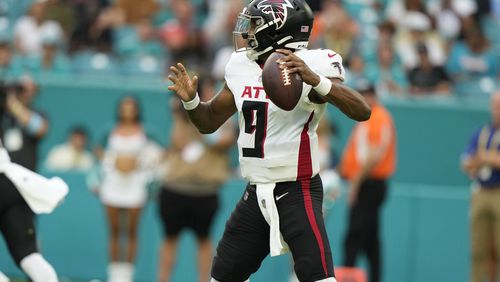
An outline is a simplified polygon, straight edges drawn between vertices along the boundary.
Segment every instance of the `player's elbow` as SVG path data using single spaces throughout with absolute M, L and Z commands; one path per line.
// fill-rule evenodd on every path
M 216 129 L 208 127 L 198 127 L 198 131 L 202 134 L 211 134 L 215 132 L 216 130 Z
M 360 122 L 369 120 L 371 116 L 371 110 L 369 106 L 367 105 L 362 107 L 357 111 L 356 110 L 356 114 L 352 116 L 353 119 Z
M 370 107 L 367 106 L 362 112 L 361 117 L 361 119 L 359 120 L 364 121 L 369 120 L 371 116 L 371 112 L 372 112 Z

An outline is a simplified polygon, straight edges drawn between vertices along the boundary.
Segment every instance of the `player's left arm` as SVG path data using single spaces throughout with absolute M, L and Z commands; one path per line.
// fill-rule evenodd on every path
M 341 110 L 345 115 L 354 120 L 359 121 L 364 121 L 369 119 L 371 114 L 371 109 L 360 93 L 344 85 L 339 78 L 328 78 L 331 82 L 331 87 L 329 92 L 325 93 L 325 95 L 321 95 L 314 91 L 311 101 L 328 102 Z M 304 61 L 292 52 L 288 50 L 280 49 L 276 51 L 286 55 L 279 60 L 282 68 L 286 67 L 289 69 L 289 73 L 298 73 L 304 82 L 311 85 L 315 88 L 322 83 L 320 75 L 311 70 Z

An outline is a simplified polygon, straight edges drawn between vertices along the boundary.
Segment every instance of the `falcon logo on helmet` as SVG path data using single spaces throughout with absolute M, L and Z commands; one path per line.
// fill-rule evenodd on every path
M 286 22 L 288 14 L 288 8 L 294 9 L 293 5 L 292 5 L 289 0 L 267 0 L 260 2 L 257 6 L 263 13 L 272 15 L 275 21 L 273 21 L 276 25 L 276 31 L 282 28 Z

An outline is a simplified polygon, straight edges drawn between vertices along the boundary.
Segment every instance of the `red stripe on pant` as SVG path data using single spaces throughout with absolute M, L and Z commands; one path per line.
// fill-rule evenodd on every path
M 326 260 L 324 245 L 322 236 L 318 226 L 314 213 L 311 196 L 310 191 L 310 179 L 305 180 L 301 180 L 301 183 L 304 200 L 305 207 L 308 219 L 313 232 L 317 241 L 321 256 L 321 260 L 323 268 L 325 273 L 325 277 L 328 277 L 328 271 L 327 267 Z
M 328 277 L 328 272 L 323 239 L 315 218 L 310 190 L 311 179 L 313 171 L 312 170 L 312 160 L 311 155 L 310 140 L 308 132 L 309 130 L 309 125 L 313 118 L 315 112 L 312 112 L 308 120 L 305 124 L 301 136 L 301 140 L 299 149 L 297 177 L 301 184 L 305 208 L 309 223 L 314 234 L 320 251 L 322 265 L 325 273 L 325 277 Z

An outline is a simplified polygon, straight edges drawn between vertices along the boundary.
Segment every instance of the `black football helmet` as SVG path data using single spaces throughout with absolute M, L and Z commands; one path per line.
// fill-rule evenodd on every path
M 307 3 L 303 0 L 253 0 L 240 14 L 233 34 L 234 44 L 236 51 L 246 51 L 249 58 L 255 61 L 260 56 L 276 49 L 283 48 L 295 50 L 307 48 L 310 35 L 312 30 L 314 18 L 313 12 Z

